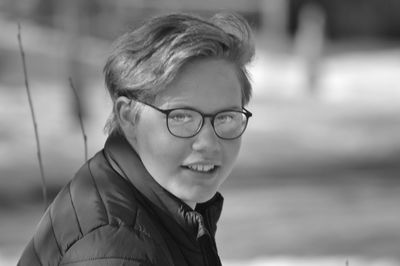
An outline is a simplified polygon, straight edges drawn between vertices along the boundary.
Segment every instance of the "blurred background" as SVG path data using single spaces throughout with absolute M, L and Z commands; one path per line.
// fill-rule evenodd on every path
M 179 11 L 209 16 L 221 10 L 232 10 L 244 15 L 254 30 L 257 50 L 256 58 L 249 68 L 254 88 L 254 96 L 249 108 L 254 114 L 244 137 L 242 149 L 237 166 L 222 189 L 225 199 L 225 205 L 217 233 L 220 255 L 225 265 L 323 266 L 338 265 L 389 266 L 400 265 L 400 15 L 400 1 L 394 0 L 201 0 L 86 0 L 0 0 L 0 265 L 14 265 L 34 231 L 43 211 L 41 180 L 34 131 L 29 107 L 17 37 L 19 22 L 27 62 L 28 74 L 40 137 L 45 176 L 50 198 L 71 178 L 84 161 L 84 145 L 79 122 L 76 99 L 68 81 L 70 76 L 78 91 L 90 157 L 101 149 L 106 138 L 102 128 L 112 108 L 104 86 L 102 71 L 112 41 L 123 32 L 136 26 L 144 19 L 155 15 Z

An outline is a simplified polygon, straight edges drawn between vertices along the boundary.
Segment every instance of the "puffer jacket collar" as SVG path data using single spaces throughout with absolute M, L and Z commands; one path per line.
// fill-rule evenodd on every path
M 216 230 L 216 225 L 222 211 L 223 197 L 218 193 L 210 200 L 201 204 L 197 204 L 196 209 L 192 210 L 189 206 L 159 185 L 148 172 L 145 168 L 137 154 L 125 138 L 120 135 L 112 135 L 107 139 L 104 150 L 106 158 L 114 169 L 116 171 L 132 183 L 135 187 L 150 203 L 153 213 L 159 217 L 168 230 L 181 245 L 191 249 L 198 249 L 197 243 L 199 239 L 207 235 L 214 238 Z

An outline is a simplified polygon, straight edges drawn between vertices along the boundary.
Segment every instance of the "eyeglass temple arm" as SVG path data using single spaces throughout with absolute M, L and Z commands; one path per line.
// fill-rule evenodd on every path
M 248 117 L 252 117 L 253 113 L 252 115 L 252 112 L 251 112 L 245 108 L 243 106 L 242 108 L 248 116 Z

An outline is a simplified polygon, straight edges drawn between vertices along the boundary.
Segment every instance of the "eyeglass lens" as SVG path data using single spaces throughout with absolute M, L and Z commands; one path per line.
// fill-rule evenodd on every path
M 196 111 L 188 109 L 178 109 L 171 111 L 168 115 L 167 120 L 167 124 L 168 128 L 173 135 L 180 137 L 191 137 L 197 134 L 202 126 L 203 120 L 202 114 Z M 220 137 L 226 139 L 231 139 L 239 137 L 242 134 L 246 127 L 247 122 L 247 118 L 245 114 L 239 111 L 222 111 L 224 112 L 217 113 L 212 120 L 214 129 L 216 134 Z

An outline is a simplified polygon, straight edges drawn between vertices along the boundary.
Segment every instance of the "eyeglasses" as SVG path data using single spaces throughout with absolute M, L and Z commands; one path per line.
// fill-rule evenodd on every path
M 241 110 L 226 110 L 220 111 L 214 114 L 204 114 L 199 111 L 192 108 L 185 108 L 161 109 L 153 105 L 136 99 L 131 99 L 135 101 L 151 107 L 156 110 L 166 115 L 166 124 L 169 131 L 172 135 L 181 138 L 191 138 L 198 134 L 203 127 L 205 118 L 209 117 L 215 133 L 219 138 L 227 140 L 232 140 L 240 137 L 244 132 L 247 126 L 249 117 L 251 117 L 252 113 L 244 108 Z

